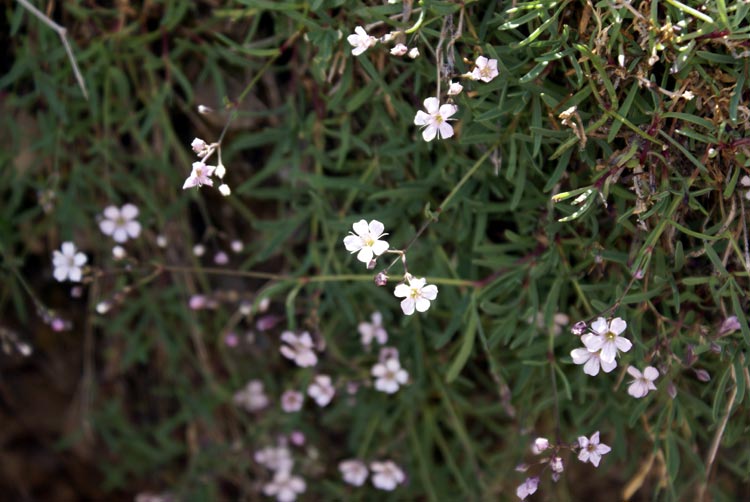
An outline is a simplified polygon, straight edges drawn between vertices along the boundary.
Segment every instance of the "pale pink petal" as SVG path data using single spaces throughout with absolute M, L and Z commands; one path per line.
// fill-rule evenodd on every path
M 62 282 L 65 280 L 68 275 L 69 268 L 65 267 L 56 267 L 53 272 L 53 275 L 57 281 Z
M 640 381 L 636 381 L 629 385 L 628 390 L 627 389 L 628 394 L 636 398 L 640 398 L 644 397 L 647 393 L 647 388 L 644 387 Z
M 601 349 L 604 343 L 603 337 L 590 333 L 585 333 L 581 338 L 582 343 L 585 345 L 588 350 L 593 352 L 597 351 Z
M 627 327 L 627 322 L 618 317 L 611 321 L 609 328 L 610 331 L 618 335 L 625 331 Z
M 442 139 L 446 139 L 452 137 L 454 133 L 453 127 L 447 122 L 441 122 L 438 126 L 439 133 Z
M 628 339 L 621 336 L 617 336 L 614 341 L 616 348 L 623 352 L 627 352 L 632 348 L 632 344 Z
M 606 373 L 608 373 L 615 369 L 617 366 L 617 362 L 615 361 L 608 362 L 601 360 L 600 361 L 602 370 Z
M 646 376 L 644 377 L 650 381 L 652 381 L 659 377 L 659 373 L 657 369 L 651 366 L 649 366 L 644 369 L 643 375 Z
M 430 97 L 425 99 L 423 104 L 425 108 L 429 114 L 433 115 L 438 112 L 440 107 L 439 100 L 435 97 Z
M 426 285 L 428 286 L 423 287 L 421 291 L 422 296 L 427 299 L 430 300 L 435 300 L 438 293 L 438 289 L 437 286 L 433 285 Z
M 139 222 L 135 221 L 131 221 L 127 223 L 126 227 L 126 231 L 131 238 L 137 238 L 139 235 L 141 231 L 141 226 Z
M 138 208 L 134 205 L 129 203 L 124 205 L 121 209 L 121 214 L 124 219 L 130 220 L 134 219 L 138 216 L 139 212 Z
M 589 360 L 592 356 L 592 353 L 585 348 L 579 348 L 572 350 L 570 354 L 572 359 L 575 364 L 583 364 Z
M 115 241 L 119 243 L 123 243 L 127 241 L 128 237 L 128 235 L 126 229 L 121 227 L 118 227 L 114 232 L 113 237 Z
M 617 349 L 615 344 L 610 342 L 610 343 L 604 343 L 600 352 L 600 359 L 603 361 L 610 362 L 614 361 L 617 353 Z
M 423 111 L 419 110 L 416 115 L 414 119 L 414 124 L 420 126 L 428 125 L 431 121 L 432 117 Z
M 108 206 L 104 209 L 103 213 L 106 219 L 115 220 L 119 218 L 120 216 L 120 210 L 115 206 Z
M 82 276 L 82 272 L 80 268 L 73 268 L 68 270 L 69 274 L 68 275 L 70 280 L 74 282 L 78 282 L 80 281 Z
M 584 373 L 591 376 L 595 376 L 599 373 L 600 365 L 600 359 L 595 354 L 584 364 Z
M 68 256 L 72 256 L 76 253 L 76 249 L 75 245 L 71 242 L 66 242 L 62 243 L 61 248 L 63 255 Z
M 295 344 L 297 341 L 297 336 L 293 333 L 289 331 L 285 331 L 281 333 L 280 339 L 283 341 L 291 345 Z
M 85 254 L 81 253 L 77 253 L 74 257 L 73 261 L 76 267 L 80 267 L 86 264 L 87 262 L 87 257 Z
M 633 378 L 637 379 L 641 378 L 642 374 L 641 373 L 638 369 L 630 365 L 627 369 L 627 373 L 633 377 Z
M 415 301 L 411 298 L 406 298 L 400 303 L 403 313 L 406 315 L 411 315 L 414 313 L 415 307 Z
M 423 130 L 422 135 L 424 140 L 428 142 L 433 140 L 436 137 L 438 130 L 434 125 L 429 125 Z
M 606 334 L 609 330 L 608 324 L 603 317 L 599 317 L 593 324 L 592 322 L 591 329 L 596 333 L 602 335 Z
M 414 288 L 419 289 L 424 287 L 426 283 L 426 279 L 424 278 L 411 278 L 409 282 L 410 287 Z
M 112 235 L 115 229 L 115 222 L 112 220 L 108 219 L 104 219 L 99 222 L 100 230 L 106 235 Z
M 439 115 L 443 117 L 444 120 L 447 119 L 453 115 L 457 112 L 457 108 L 455 105 L 449 104 L 445 104 L 440 107 L 439 111 Z

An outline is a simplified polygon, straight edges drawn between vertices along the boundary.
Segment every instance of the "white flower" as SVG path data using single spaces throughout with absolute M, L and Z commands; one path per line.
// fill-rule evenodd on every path
M 404 44 L 401 43 L 397 43 L 390 51 L 391 55 L 396 56 L 402 56 L 407 53 L 408 49 Z
M 619 350 L 625 352 L 629 351 L 633 344 L 627 339 L 619 335 L 627 328 L 627 323 L 622 319 L 618 317 L 613 319 L 608 323 L 604 318 L 600 317 L 592 324 L 591 328 L 594 333 L 588 333 L 582 336 L 581 340 L 590 352 L 600 351 L 600 358 L 602 362 L 610 363 L 614 362 Z
M 373 258 L 381 255 L 387 251 L 389 247 L 388 242 L 379 239 L 385 235 L 384 230 L 384 226 L 379 220 L 372 220 L 369 224 L 363 219 L 354 223 L 352 227 L 354 231 L 345 237 L 343 242 L 347 250 L 352 254 L 357 252 L 357 259 L 364 263 L 369 263 Z
M 399 360 L 394 358 L 390 358 L 383 363 L 377 363 L 371 370 L 372 375 L 376 377 L 375 386 L 376 390 L 391 394 L 397 392 L 400 385 L 406 384 L 408 380 L 408 374 L 405 370 L 401 368 Z
M 628 387 L 628 394 L 636 398 L 641 398 L 646 396 L 650 390 L 655 390 L 657 389 L 653 382 L 654 382 L 659 375 L 659 373 L 657 369 L 651 366 L 647 366 L 642 373 L 636 368 L 630 365 L 627 370 L 627 371 L 634 379 Z
M 330 376 L 324 375 L 316 375 L 313 382 L 308 388 L 307 394 L 316 401 L 317 404 L 321 407 L 327 406 L 335 395 L 335 389 L 332 384 Z
M 283 393 L 281 397 L 281 406 L 282 410 L 288 413 L 295 412 L 299 411 L 302 407 L 304 400 L 304 395 L 300 392 L 292 390 L 288 390 Z
M 369 465 L 372 472 L 372 482 L 375 487 L 382 490 L 390 491 L 394 490 L 397 486 L 405 481 L 405 476 L 402 470 L 393 462 L 389 460 L 384 462 L 373 462 Z
M 373 339 L 377 340 L 378 343 L 382 345 L 387 343 L 388 335 L 382 324 L 382 314 L 379 312 L 374 312 L 371 316 L 372 323 L 362 322 L 358 324 L 358 330 L 361 336 L 362 345 L 369 347 Z
M 397 285 L 394 291 L 395 297 L 404 297 L 405 299 L 401 301 L 401 308 L 405 315 L 412 315 L 416 309 L 419 312 L 424 312 L 428 310 L 430 306 L 430 301 L 436 299 L 438 292 L 436 285 L 426 285 L 426 278 L 414 278 L 408 274 L 406 278 L 409 284 L 402 283 Z
M 244 409 L 249 412 L 253 412 L 261 410 L 267 407 L 269 403 L 269 398 L 265 395 L 263 383 L 259 380 L 250 380 L 245 387 L 233 395 L 233 402 Z
M 584 373 L 595 377 L 599 372 L 600 367 L 606 373 L 611 372 L 617 365 L 616 361 L 606 362 L 600 358 L 600 351 L 593 352 L 586 348 L 578 348 L 571 351 L 571 356 L 575 364 L 584 364 Z
M 412 59 L 417 59 L 415 58 L 419 57 L 420 53 L 417 47 L 414 47 L 408 51 L 408 57 Z
M 277 447 L 270 446 L 255 452 L 254 457 L 255 461 L 269 469 L 275 471 L 283 471 L 290 472 L 294 463 L 289 449 L 285 445 L 280 445 Z
M 227 184 L 223 184 L 219 186 L 219 192 L 224 196 L 229 196 L 231 193 L 231 189 Z
M 366 480 L 369 472 L 365 464 L 359 460 L 353 459 L 340 462 L 339 465 L 339 469 L 345 482 L 354 486 L 362 486 Z
M 475 67 L 471 74 L 471 78 L 474 80 L 481 80 L 484 82 L 489 82 L 499 75 L 497 66 L 498 62 L 496 59 L 489 59 L 483 56 L 479 56 L 475 62 Z
M 263 493 L 268 496 L 275 496 L 278 502 L 291 502 L 296 500 L 298 494 L 304 493 L 306 489 L 305 481 L 301 477 L 292 475 L 291 472 L 280 470 L 275 473 L 273 480 L 265 485 L 263 489 Z
M 522 484 L 517 487 L 516 491 L 516 495 L 522 500 L 523 500 L 530 495 L 536 492 L 539 482 L 539 477 L 530 477 L 525 480 Z
M 365 52 L 369 48 L 373 46 L 377 43 L 377 39 L 367 34 L 363 27 L 357 26 L 355 29 L 355 34 L 350 34 L 347 38 L 348 43 L 353 46 L 352 55 L 357 56 Z
M 61 246 L 61 251 L 53 250 L 53 265 L 54 269 L 53 274 L 56 280 L 62 282 L 67 279 L 73 282 L 80 282 L 82 277 L 82 268 L 87 262 L 87 256 L 81 252 L 77 252 L 76 246 L 71 242 L 64 242 Z
M 548 449 L 550 445 L 548 439 L 540 437 L 536 438 L 531 448 L 533 454 L 537 455 Z
M 448 122 L 449 118 L 457 112 L 457 106 L 450 104 L 446 104 L 440 105 L 438 98 L 434 97 L 426 98 L 423 104 L 428 113 L 419 110 L 416 115 L 414 120 L 414 124 L 420 126 L 426 126 L 422 132 L 423 139 L 426 141 L 432 141 L 436 136 L 440 139 L 447 139 L 454 135 L 453 127 Z
M 132 204 L 126 204 L 119 209 L 115 206 L 109 206 L 104 209 L 103 213 L 103 217 L 99 224 L 101 230 L 105 235 L 112 236 L 117 243 L 125 243 L 130 237 L 134 239 L 138 237 L 141 231 L 141 225 L 136 219 L 139 213 L 138 208 Z
M 449 85 L 449 89 L 447 94 L 450 96 L 454 96 L 459 94 L 463 91 L 463 87 L 459 82 L 455 82 L 451 81 Z
M 192 165 L 192 171 L 190 176 L 185 181 L 183 185 L 183 189 L 204 185 L 213 186 L 213 181 L 210 177 L 216 168 L 215 166 L 207 165 L 202 162 L 194 162 Z
M 314 344 L 309 332 L 304 332 L 297 336 L 293 333 L 289 331 L 284 331 L 281 335 L 281 340 L 287 344 L 280 347 L 280 351 L 283 356 L 294 361 L 299 367 L 310 367 L 316 365 L 318 361 L 317 357 L 314 351 Z
M 591 462 L 596 467 L 598 467 L 602 455 L 609 453 L 612 449 L 607 445 L 599 442 L 599 430 L 592 435 L 590 439 L 583 436 L 578 437 L 578 442 L 581 449 L 578 456 L 579 460 L 583 462 Z

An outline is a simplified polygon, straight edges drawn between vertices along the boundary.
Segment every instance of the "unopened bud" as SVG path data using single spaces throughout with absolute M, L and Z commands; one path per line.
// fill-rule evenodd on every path
M 695 373 L 697 379 L 702 382 L 709 382 L 711 379 L 709 372 L 703 369 L 694 369 L 694 373 Z
M 585 321 L 579 321 L 575 323 L 571 329 L 571 333 L 576 336 L 580 336 L 585 333 L 587 329 L 587 325 Z
M 368 270 L 374 269 L 376 265 L 376 259 L 373 259 L 368 262 L 367 267 Z
M 388 281 L 388 277 L 387 276 L 384 272 L 380 272 L 374 277 L 374 281 L 377 286 L 384 286 L 386 285 Z

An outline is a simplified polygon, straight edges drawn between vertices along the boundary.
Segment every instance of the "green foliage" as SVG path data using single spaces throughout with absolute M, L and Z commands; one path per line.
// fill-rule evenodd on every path
M 21 334 L 41 303 L 74 320 L 69 334 L 87 363 L 90 405 L 81 423 L 92 420 L 103 479 L 109 489 L 170 491 L 191 500 L 254 498 L 270 474 L 252 460 L 253 452 L 296 430 L 306 434 L 306 446 L 294 448 L 295 472 L 306 478 L 308 499 L 380 499 L 382 491 L 345 486 L 336 465 L 345 458 L 392 459 L 406 470 L 409 481 L 395 492 L 400 499 L 457 500 L 511 499 L 526 475 L 513 471 L 516 464 L 536 461 L 527 448 L 538 435 L 565 446 L 598 430 L 613 450 L 596 470 L 564 451 L 565 471 L 556 485 L 545 472 L 539 490 L 549 498 L 573 501 L 598 488 L 628 499 L 689 500 L 702 493 L 717 500 L 736 500 L 750 481 L 748 386 L 748 256 L 745 176 L 750 174 L 749 3 L 739 2 L 425 1 L 423 23 L 403 41 L 422 52 L 418 59 L 392 57 L 383 43 L 355 58 L 345 38 L 360 24 L 376 37 L 414 25 L 422 11 L 403 17 L 404 6 L 352 0 L 116 3 L 105 7 L 78 0 L 59 4 L 54 20 L 66 27 L 91 98 L 83 99 L 58 36 L 12 1 L 3 6 L 11 27 L 6 67 L 1 78 L 3 137 L 0 221 L 0 305 Z M 356 220 L 384 221 L 391 247 L 402 249 L 429 223 L 407 252 L 409 272 L 439 286 L 439 295 L 427 313 L 404 317 L 391 288 L 401 280 L 400 262 L 391 269 L 389 286 L 376 288 L 371 276 L 390 262 L 387 254 L 371 273 L 344 250 L 342 240 Z M 556 333 L 557 313 L 590 322 L 599 316 L 624 318 L 633 347 L 612 373 L 590 377 L 571 361 L 570 351 L 582 345 L 567 327 Z M 452 139 L 425 143 L 413 121 L 424 100 L 460 78 L 480 55 L 498 59 L 499 77 L 488 83 L 463 79 Z M 369 385 L 378 350 L 363 350 L 356 327 L 377 309 L 411 381 L 394 396 L 377 392 Z M 221 153 L 233 195 L 224 199 L 212 188 L 180 190 L 194 160 L 189 144 L 193 136 L 216 142 L 228 122 Z M 116 262 L 96 222 L 105 206 L 137 204 L 144 233 L 126 246 L 129 258 Z M 49 256 L 67 239 L 86 252 L 92 269 L 83 301 L 62 297 L 68 288 L 52 280 Z M 338 392 L 330 406 L 320 409 L 308 397 L 301 413 L 282 413 L 277 400 L 286 389 L 302 390 L 317 373 L 331 374 Z M 286 329 L 311 331 L 323 350 L 317 368 L 301 370 L 279 355 L 279 334 Z M 273 404 L 265 411 L 249 414 L 233 405 L 231 396 L 251 379 L 261 379 Z M 627 366 L 659 368 L 658 390 L 639 401 L 627 396 Z M 189 298 L 202 293 L 216 303 L 214 310 L 190 310 Z M 216 267 L 211 257 L 222 249 L 230 253 L 230 264 Z M 735 315 L 740 329 L 725 334 L 719 326 Z M 103 300 L 114 305 L 104 316 L 94 309 Z M 268 314 L 257 311 L 263 297 L 272 300 Z M 229 332 L 240 337 L 237 348 L 224 343 Z M 245 243 L 239 254 L 228 251 L 233 239 Z M 196 243 L 209 249 L 202 258 L 191 252 Z M 201 115 L 198 104 L 216 111 Z M 360 388 L 349 397 L 348 382 Z

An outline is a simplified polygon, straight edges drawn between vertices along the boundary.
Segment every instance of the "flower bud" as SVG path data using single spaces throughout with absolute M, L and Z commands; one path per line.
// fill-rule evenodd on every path
M 386 285 L 388 281 L 388 277 L 387 276 L 384 272 L 380 272 L 374 277 L 374 281 L 377 286 L 384 286 Z
M 703 369 L 694 369 L 694 373 L 695 373 L 697 379 L 702 382 L 709 382 L 711 379 L 709 372 Z
M 580 336 L 585 333 L 587 329 L 587 325 L 585 321 L 577 321 L 571 329 L 571 333 L 576 336 Z

